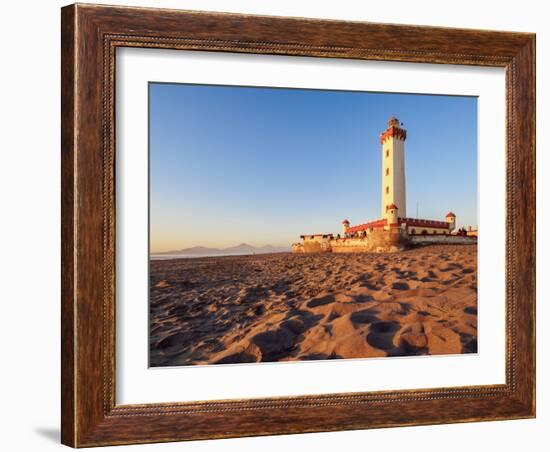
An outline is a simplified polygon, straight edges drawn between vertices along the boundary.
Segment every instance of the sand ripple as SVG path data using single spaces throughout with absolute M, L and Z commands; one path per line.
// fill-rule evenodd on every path
M 373 357 L 436 354 L 477 353 L 477 251 L 475 245 L 425 247 L 394 254 L 279 254 L 151 261 L 150 341 L 152 366 Z

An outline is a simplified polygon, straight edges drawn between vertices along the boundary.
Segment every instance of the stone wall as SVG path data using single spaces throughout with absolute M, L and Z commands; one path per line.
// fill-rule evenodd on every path
M 394 252 L 403 250 L 411 245 L 430 244 L 477 244 L 477 237 L 458 236 L 438 234 L 440 235 L 418 235 L 410 236 L 404 231 L 399 228 L 393 228 L 389 230 L 377 229 L 370 231 L 366 237 L 329 239 L 323 238 L 308 239 L 292 245 L 292 253 L 311 253 L 332 252 L 336 253 L 369 252 Z
M 331 239 L 327 237 L 308 237 L 301 241 L 303 242 L 293 244 L 290 250 L 294 253 L 312 253 L 327 252 L 331 252 Z
M 409 236 L 410 244 L 433 244 L 437 243 L 442 244 L 477 244 L 477 237 L 469 236 L 445 235 L 416 235 L 414 236 Z
M 331 246 L 332 252 L 338 253 L 355 252 L 393 252 L 402 250 L 406 248 L 408 244 L 408 238 L 405 232 L 398 228 L 394 228 L 390 230 L 376 229 L 368 233 L 367 237 L 355 238 L 335 239 L 331 241 Z
M 335 239 L 331 241 L 331 246 L 332 252 L 338 253 L 353 252 L 372 252 L 374 251 L 370 242 L 367 238 L 347 238 L 345 239 Z
M 304 247 L 304 252 L 308 253 L 325 252 L 331 252 L 330 240 L 326 239 L 327 240 L 306 240 L 302 243 L 303 249 Z

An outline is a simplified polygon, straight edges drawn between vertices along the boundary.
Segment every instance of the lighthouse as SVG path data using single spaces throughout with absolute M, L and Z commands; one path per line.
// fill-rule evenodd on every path
M 388 128 L 380 134 L 380 142 L 382 146 L 382 190 L 381 217 L 385 218 L 387 213 L 386 208 L 390 205 L 395 205 L 399 210 L 399 216 L 403 218 L 407 217 L 406 206 L 405 170 L 404 153 L 404 144 L 407 136 L 407 132 L 402 126 L 397 118 L 393 117 L 388 121 Z
M 382 192 L 381 213 L 380 218 L 352 225 L 348 219 L 341 222 L 341 233 L 336 238 L 331 234 L 301 235 L 303 243 L 293 244 L 292 252 L 320 252 L 319 248 L 311 245 L 312 241 L 323 243 L 321 251 L 334 252 L 391 252 L 403 249 L 412 244 L 419 243 L 465 243 L 465 237 L 470 237 L 477 242 L 477 231 L 468 231 L 464 230 L 454 233 L 456 226 L 456 215 L 452 212 L 448 212 L 444 221 L 432 219 L 409 218 L 406 212 L 406 198 L 404 144 L 408 133 L 397 118 L 391 117 L 386 128 L 379 136 L 382 149 Z

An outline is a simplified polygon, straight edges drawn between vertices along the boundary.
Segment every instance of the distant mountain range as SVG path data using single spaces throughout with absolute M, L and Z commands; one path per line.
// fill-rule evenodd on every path
M 268 245 L 257 247 L 244 243 L 242 243 L 236 246 L 225 248 L 213 248 L 201 246 L 196 246 L 187 248 L 158 253 L 152 253 L 155 255 L 188 255 L 205 256 L 247 254 L 259 254 L 283 252 L 289 252 L 291 247 L 279 247 Z

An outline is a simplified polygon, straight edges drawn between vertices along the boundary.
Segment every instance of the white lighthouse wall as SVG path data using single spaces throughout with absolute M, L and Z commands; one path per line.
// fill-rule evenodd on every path
M 384 141 L 382 148 L 382 192 L 381 215 L 382 219 L 386 217 L 386 206 L 393 203 L 398 207 L 398 217 L 406 217 L 406 196 L 405 173 L 404 150 L 404 141 L 390 137 Z M 387 157 L 387 151 L 389 151 L 389 155 Z M 386 173 L 389 168 L 389 174 Z
M 407 217 L 406 208 L 406 196 L 405 173 L 404 148 L 404 141 L 399 139 L 391 138 L 393 144 L 394 154 L 394 176 L 393 181 L 394 197 L 393 202 L 398 208 L 398 215 L 402 217 Z

